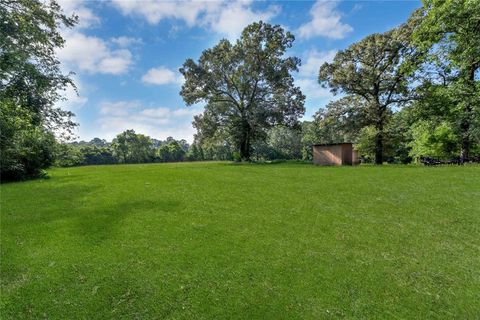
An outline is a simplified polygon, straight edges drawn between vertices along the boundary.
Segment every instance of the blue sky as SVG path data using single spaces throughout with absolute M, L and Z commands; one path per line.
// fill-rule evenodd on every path
M 80 126 L 77 131 L 78 139 L 89 140 L 97 136 L 110 140 L 118 133 L 126 129 L 133 129 L 157 139 L 164 139 L 169 136 L 192 141 L 194 130 L 190 124 L 194 115 L 202 112 L 202 105 L 187 107 L 179 95 L 182 79 L 178 69 L 187 58 L 197 59 L 203 50 L 213 46 L 223 37 L 234 41 L 247 24 L 260 20 L 281 25 L 296 36 L 295 46 L 287 53 L 302 58 L 302 66 L 295 76 L 296 82 L 307 96 L 305 119 L 310 119 L 313 114 L 335 97 L 316 83 L 317 70 L 323 62 L 331 60 L 336 52 L 372 33 L 386 31 L 405 21 L 413 10 L 420 6 L 420 1 L 247 1 L 151 1 L 115 0 L 98 2 L 92 1 L 61 0 L 61 4 L 67 14 L 76 13 L 80 19 L 79 25 L 70 30 L 62 30 L 67 45 L 57 52 L 64 71 L 73 71 L 79 94 L 75 94 L 73 90 L 67 90 L 65 95 L 68 100 L 60 104 L 63 108 L 73 111 Z

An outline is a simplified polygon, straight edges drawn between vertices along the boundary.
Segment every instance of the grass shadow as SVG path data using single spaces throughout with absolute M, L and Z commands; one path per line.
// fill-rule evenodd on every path
M 152 214 L 162 214 L 171 213 L 177 211 L 180 206 L 180 202 L 168 200 L 154 200 L 147 199 L 143 200 L 128 200 L 110 205 L 96 206 L 92 209 L 85 212 L 79 215 L 73 229 L 75 234 L 80 235 L 89 242 L 96 244 L 100 243 L 113 237 L 122 221 L 129 216 Z

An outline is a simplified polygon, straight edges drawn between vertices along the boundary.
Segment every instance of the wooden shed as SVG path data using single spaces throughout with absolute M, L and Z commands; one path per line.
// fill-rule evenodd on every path
M 313 145 L 313 163 L 319 165 L 355 165 L 359 163 L 358 154 L 353 148 L 352 143 L 340 143 L 336 144 L 321 144 Z

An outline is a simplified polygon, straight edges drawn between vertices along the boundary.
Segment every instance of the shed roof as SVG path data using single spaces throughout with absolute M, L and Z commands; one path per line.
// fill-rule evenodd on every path
M 326 146 L 341 145 L 353 145 L 353 143 L 347 142 L 344 142 L 340 143 L 334 143 L 318 144 L 314 144 L 311 146 Z

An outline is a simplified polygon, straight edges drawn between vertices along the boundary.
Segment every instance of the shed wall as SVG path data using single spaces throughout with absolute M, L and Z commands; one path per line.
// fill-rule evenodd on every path
M 355 165 L 359 165 L 360 163 L 359 154 L 357 150 L 353 150 L 352 153 L 352 164 Z
M 357 165 L 359 162 L 358 156 L 358 152 L 353 149 L 353 145 L 350 143 L 342 143 L 338 144 L 314 145 L 313 148 L 313 163 L 319 165 Z
M 313 146 L 313 163 L 319 165 L 342 165 L 342 145 L 327 145 L 323 146 Z
M 342 165 L 352 165 L 352 145 L 350 144 L 343 144 L 341 145 L 342 149 Z

